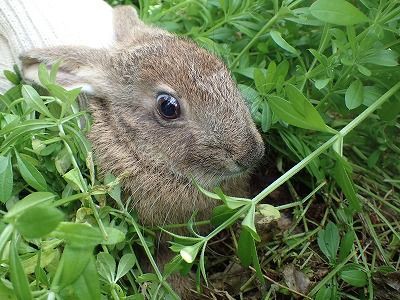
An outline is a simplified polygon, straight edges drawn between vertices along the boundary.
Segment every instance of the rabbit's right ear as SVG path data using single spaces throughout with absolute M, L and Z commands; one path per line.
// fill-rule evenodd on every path
M 104 83 L 104 71 L 107 67 L 110 57 L 108 53 L 102 49 L 97 49 L 82 47 L 55 47 L 51 48 L 34 49 L 23 54 L 19 57 L 22 63 L 22 70 L 23 76 L 26 81 L 35 83 L 40 85 L 38 74 L 39 65 L 43 63 L 49 68 L 58 61 L 61 61 L 60 67 L 56 77 L 56 82 L 67 89 L 82 87 L 82 91 L 92 95 L 96 95 L 100 92 L 97 88 Z
M 139 26 L 144 24 L 139 18 L 137 13 L 134 7 L 126 5 L 118 6 L 113 9 L 113 19 L 114 33 L 115 39 L 117 43 L 123 42 L 129 39 L 129 38 L 133 33 L 134 27 Z

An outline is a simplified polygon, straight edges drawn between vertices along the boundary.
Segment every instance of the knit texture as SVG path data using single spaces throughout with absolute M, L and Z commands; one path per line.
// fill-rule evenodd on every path
M 114 40 L 112 20 L 112 8 L 102 0 L 0 0 L 0 93 L 3 93 L 12 85 L 4 78 L 3 71 L 7 69 L 11 71 L 14 64 L 20 65 L 18 57 L 22 53 L 31 49 L 55 46 L 67 45 L 74 46 L 87 46 L 95 48 L 106 47 L 110 47 Z

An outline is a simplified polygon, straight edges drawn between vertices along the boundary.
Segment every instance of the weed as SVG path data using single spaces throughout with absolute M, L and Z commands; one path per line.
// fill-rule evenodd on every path
M 240 299 L 300 296 L 319 299 L 397 298 L 399 293 L 398 280 L 400 236 L 399 157 L 400 70 L 398 65 L 400 4 L 393 0 L 369 1 L 320 0 L 226 1 L 149 1 L 139 0 L 141 19 L 191 38 L 199 44 L 224 59 L 230 68 L 273 155 L 261 172 L 264 177 L 274 170 L 272 183 L 263 185 L 254 197 L 247 199 L 226 195 L 219 189 L 208 191 L 198 188 L 209 197 L 220 200 L 222 204 L 215 208 L 211 220 L 188 220 L 188 224 L 174 224 L 159 228 L 143 228 L 130 208 L 130 199 L 123 201 L 119 179 L 108 174 L 102 183 L 97 177 L 90 146 L 85 136 L 91 124 L 87 112 L 79 111 L 76 101 L 79 90 L 66 91 L 55 83 L 56 64 L 50 72 L 41 67 L 39 77 L 47 96 L 22 83 L 18 71 L 4 73 L 16 86 L 0 97 L 0 200 L 2 204 L 0 246 L 2 260 L 0 290 L 1 298 L 34 299 L 98 299 L 102 297 L 117 299 L 177 298 L 166 279 L 174 272 L 195 272 L 198 292 L 216 295 L 228 295 Z M 154 259 L 156 231 L 168 232 L 174 238 L 170 249 L 177 254 L 161 272 Z M 144 272 L 138 249 L 145 253 L 153 270 L 150 274 Z M 180 236 L 168 231 L 179 226 L 188 227 L 192 235 Z M 214 226 L 206 236 L 196 232 L 197 226 L 210 223 Z M 111 4 L 133 4 L 129 1 L 109 0 Z

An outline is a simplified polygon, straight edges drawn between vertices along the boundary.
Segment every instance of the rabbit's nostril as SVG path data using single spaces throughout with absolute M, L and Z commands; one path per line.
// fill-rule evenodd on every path
M 252 145 L 248 145 L 247 151 L 244 151 L 236 161 L 239 166 L 244 170 L 250 168 L 254 166 L 260 161 L 264 154 L 265 149 L 264 145 L 262 141 L 258 141 Z

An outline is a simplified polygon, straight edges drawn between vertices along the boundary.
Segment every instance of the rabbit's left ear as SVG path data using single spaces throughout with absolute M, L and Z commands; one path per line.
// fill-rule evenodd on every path
M 23 54 L 19 57 L 22 63 L 22 70 L 23 76 L 26 81 L 35 83 L 40 85 L 38 74 L 39 65 L 42 63 L 49 67 L 59 61 L 61 61 L 60 67 L 56 77 L 56 82 L 68 90 L 82 86 L 82 91 L 92 95 L 97 95 L 101 91 L 97 89 L 104 81 L 104 74 L 110 59 L 109 55 L 105 50 L 82 47 L 51 47 L 53 48 L 34 49 Z

